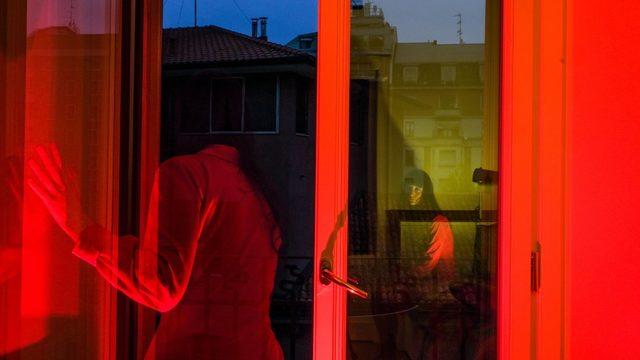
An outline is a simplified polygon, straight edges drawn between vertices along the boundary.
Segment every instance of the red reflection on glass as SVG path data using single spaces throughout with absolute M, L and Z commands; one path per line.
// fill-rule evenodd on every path
M 55 146 L 41 146 L 36 149 L 36 155 L 27 162 L 31 172 L 30 187 L 41 200 L 53 218 L 74 243 L 73 253 L 96 268 L 105 279 L 135 301 L 164 313 L 157 332 L 155 342 L 158 358 L 217 358 L 222 356 L 235 359 L 282 358 L 281 349 L 271 329 L 269 307 L 280 242 L 280 232 L 267 203 L 252 181 L 241 171 L 239 155 L 233 147 L 211 146 L 195 155 L 176 157 L 162 164 L 156 174 L 145 228 L 141 239 L 131 236 L 118 237 L 100 225 L 89 222 L 80 205 L 78 189 L 73 176 L 65 167 Z M 119 249 L 117 262 L 110 256 L 115 243 Z
M 437 269 L 438 274 L 441 279 L 447 282 L 455 280 L 456 272 L 454 250 L 454 240 L 452 231 L 448 219 L 442 215 L 438 215 L 433 220 L 431 228 L 431 241 L 429 246 L 425 253 L 427 261 L 418 267 L 418 272 L 425 274 Z

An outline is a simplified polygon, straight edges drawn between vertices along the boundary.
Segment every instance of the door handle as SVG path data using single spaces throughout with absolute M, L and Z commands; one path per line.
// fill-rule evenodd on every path
M 357 287 L 357 281 L 350 278 L 346 281 L 342 279 L 332 272 L 331 267 L 327 262 L 322 262 L 320 268 L 321 271 L 320 276 L 320 280 L 323 285 L 328 285 L 332 283 L 345 288 L 348 292 L 357 296 L 363 299 L 367 299 L 369 295 L 367 292 Z

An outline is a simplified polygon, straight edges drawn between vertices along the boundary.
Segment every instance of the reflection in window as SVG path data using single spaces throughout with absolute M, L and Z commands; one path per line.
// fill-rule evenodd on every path
M 310 92 L 311 80 L 300 77 L 296 79 L 296 119 L 295 128 L 296 134 L 305 135 L 309 135 L 309 123 L 310 99 Z
M 277 77 L 268 76 L 247 77 L 245 91 L 244 126 L 243 131 L 248 132 L 277 132 L 278 102 L 279 90 Z
M 238 150 L 242 171 L 246 172 L 251 183 L 249 187 L 222 170 L 209 173 L 211 181 L 229 181 L 229 192 L 236 188 L 242 192 L 221 207 L 229 209 L 247 202 L 256 189 L 263 195 L 276 220 L 276 228 L 265 217 L 252 215 L 249 205 L 245 210 L 246 218 L 237 219 L 237 234 L 218 241 L 226 250 L 206 253 L 209 243 L 199 246 L 198 255 L 215 267 L 222 262 L 214 257 L 227 258 L 232 255 L 233 244 L 255 225 L 267 227 L 266 231 L 281 234 L 282 246 L 277 250 L 278 268 L 267 266 L 259 246 L 248 245 L 243 257 L 229 261 L 235 266 L 210 272 L 212 280 L 192 284 L 194 294 L 204 295 L 213 301 L 189 298 L 196 301 L 198 310 L 189 314 L 195 334 L 186 344 L 175 340 L 173 347 L 188 344 L 193 351 L 221 345 L 240 346 L 239 351 L 248 351 L 250 355 L 217 354 L 213 356 L 179 354 L 170 358 L 281 358 L 259 350 L 281 348 L 286 359 L 306 359 L 312 351 L 312 262 L 314 239 L 315 100 L 317 37 L 317 1 L 286 1 L 286 6 L 279 7 L 268 1 L 257 0 L 250 2 L 199 2 L 198 6 L 212 11 L 203 12 L 207 24 L 193 25 L 180 20 L 181 4 L 171 1 L 165 2 L 165 25 L 164 34 L 163 92 L 165 97 L 162 134 L 162 157 L 167 160 L 179 155 L 205 152 L 232 161 L 235 156 L 205 149 L 211 144 L 230 144 Z M 181 131 L 180 104 L 187 104 L 199 110 L 201 129 L 198 133 Z M 183 90 L 191 83 L 208 82 L 199 96 Z M 367 222 L 363 217 L 358 233 L 364 245 L 368 245 Z M 218 280 L 235 269 L 241 269 L 241 273 Z M 260 298 L 265 290 L 272 291 L 269 299 Z M 221 226 L 231 228 L 234 222 L 222 221 Z M 261 341 L 271 338 L 269 345 Z M 243 17 L 239 8 L 249 16 Z M 257 269 L 261 276 L 254 275 Z
M 205 134 L 223 132 L 278 132 L 278 115 L 279 79 L 274 76 L 248 76 L 241 78 L 234 77 L 224 78 L 178 78 L 170 81 L 172 109 L 179 123 L 180 132 L 186 134 Z
M 241 131 L 243 112 L 242 114 L 244 82 L 243 79 L 231 78 L 229 79 L 213 79 L 211 82 L 211 92 L 210 127 L 214 132 L 219 131 Z
M 418 80 L 418 67 L 414 66 L 407 66 L 403 68 L 403 78 L 405 83 L 415 84 Z
M 442 84 L 447 85 L 451 85 L 455 83 L 456 79 L 456 66 L 454 65 L 442 65 L 441 68 L 441 78 Z
M 363 280 L 361 285 L 371 292 L 371 301 L 349 299 L 348 345 L 352 357 L 362 358 L 411 359 L 495 359 L 495 304 L 496 226 L 495 220 L 496 186 L 491 184 L 478 185 L 472 181 L 475 168 L 497 169 L 497 89 L 483 85 L 485 77 L 497 85 L 499 25 L 496 18 L 498 1 L 464 0 L 454 5 L 450 2 L 380 1 L 362 0 L 351 8 L 351 83 L 369 80 L 368 102 L 357 92 L 351 92 L 351 138 L 363 115 L 363 104 L 369 103 L 369 128 L 360 135 L 368 148 L 350 148 L 349 216 L 360 220 L 371 215 L 367 238 L 350 233 L 349 275 Z M 465 18 L 465 36 L 456 33 L 456 12 Z M 386 50 L 381 51 L 373 39 L 384 35 Z M 365 239 L 371 242 L 367 248 L 360 243 Z
M 180 131 L 184 133 L 207 133 L 211 130 L 210 123 L 210 101 L 211 97 L 210 90 L 211 85 L 209 79 L 200 79 L 188 82 L 182 82 L 178 85 L 179 89 L 176 93 L 174 99 L 174 106 L 179 117 L 180 121 Z

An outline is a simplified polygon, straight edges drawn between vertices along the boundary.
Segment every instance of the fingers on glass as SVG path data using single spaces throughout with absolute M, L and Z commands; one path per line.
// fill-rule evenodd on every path
M 62 169 L 62 160 L 58 149 L 54 142 L 49 144 L 49 149 L 52 156 L 54 162 L 59 169 Z
M 28 161 L 28 165 L 31 171 L 34 176 L 30 181 L 36 183 L 40 189 L 44 190 L 51 196 L 57 195 L 60 191 L 56 187 L 51 179 L 49 175 L 35 160 L 31 159 Z
M 65 191 L 65 187 L 64 182 L 61 175 L 61 161 L 59 158 L 59 154 L 54 146 L 50 145 L 48 150 L 43 146 L 39 146 L 36 148 L 36 152 L 40 161 L 39 161 L 42 166 L 42 170 L 46 171 L 50 180 L 53 184 L 60 191 Z M 52 154 L 55 152 L 57 155 Z
M 53 199 L 51 195 L 40 183 L 33 180 L 34 179 L 29 179 L 28 178 L 27 183 L 29 186 L 34 192 L 39 197 L 45 202 L 49 202 L 53 201 Z

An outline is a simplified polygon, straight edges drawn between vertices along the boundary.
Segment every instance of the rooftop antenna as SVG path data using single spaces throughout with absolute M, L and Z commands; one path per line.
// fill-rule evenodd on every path
M 74 8 L 75 8 L 74 4 L 74 0 L 71 0 L 70 2 L 69 13 L 69 19 L 68 26 L 72 31 L 77 32 L 77 24 L 75 23 L 74 14 Z
M 453 16 L 458 18 L 457 23 L 458 27 L 457 32 L 458 40 L 459 44 L 464 44 L 463 36 L 462 23 L 462 15 L 460 12 L 456 14 Z
M 194 27 L 195 27 L 199 26 L 197 24 L 197 0 L 194 0 Z

